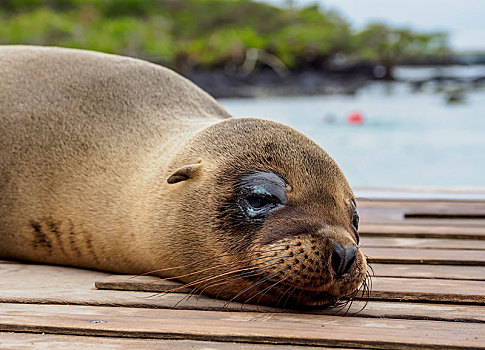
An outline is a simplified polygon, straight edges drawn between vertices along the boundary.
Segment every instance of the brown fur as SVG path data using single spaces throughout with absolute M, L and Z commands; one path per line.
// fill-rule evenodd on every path
M 167 69 L 139 60 L 84 51 L 55 48 L 4 46 L 0 50 L 0 257 L 55 263 L 133 274 L 157 270 L 160 276 L 183 276 L 179 279 L 198 287 L 200 291 L 225 298 L 275 304 L 285 298 L 299 305 L 325 304 L 350 294 L 361 284 L 366 272 L 365 259 L 359 251 L 356 266 L 338 281 L 331 274 L 330 259 L 332 242 L 339 242 L 345 247 L 357 242 L 350 225 L 352 192 L 338 166 L 320 147 L 298 132 L 281 124 L 257 119 L 232 119 L 214 99 L 185 79 Z M 264 224 L 256 228 L 239 226 L 228 219 L 232 212 L 227 208 L 240 177 L 258 171 L 271 171 L 283 177 L 287 184 L 287 206 L 271 214 Z

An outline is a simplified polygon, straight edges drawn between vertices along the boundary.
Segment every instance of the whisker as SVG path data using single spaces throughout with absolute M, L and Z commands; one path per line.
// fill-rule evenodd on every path
M 263 292 L 264 292 L 260 297 L 258 300 L 257 304 L 259 305 L 259 303 L 262 297 L 271 289 L 280 283 L 297 274 L 302 270 L 300 270 L 295 272 L 276 282 L 258 293 L 254 295 L 245 301 L 243 304 L 247 303 L 247 302 L 255 297 L 259 294 Z
M 155 294 L 156 295 L 160 295 L 169 293 L 177 291 L 181 289 L 190 287 L 194 285 L 196 285 L 205 281 L 220 277 L 222 275 L 226 275 L 232 273 L 236 273 L 240 271 L 244 271 L 249 269 L 247 268 L 243 268 L 245 269 L 241 269 L 232 271 L 219 275 L 213 276 L 187 283 L 181 286 Z
M 145 283 L 146 284 L 152 284 L 167 280 L 178 279 L 189 276 L 202 273 L 203 272 L 221 267 L 231 265 L 241 264 L 242 263 L 249 262 L 262 259 L 269 258 L 268 256 L 264 256 L 262 257 L 254 258 L 240 261 L 236 261 L 228 263 L 221 264 L 211 267 L 200 270 L 182 275 L 168 277 Z M 270 257 L 275 257 L 276 255 L 276 254 L 272 256 Z
M 252 270 L 249 269 L 245 271 L 244 270 L 239 274 L 225 277 L 222 281 L 217 281 L 206 286 L 197 294 L 201 295 L 207 288 L 225 284 L 229 282 L 233 282 L 247 277 L 251 277 L 261 275 L 264 271 L 269 269 L 278 263 L 274 263 L 270 265 L 263 268 L 259 267 Z M 200 290 L 207 281 L 205 281 L 201 281 L 194 289 L 190 291 L 186 297 L 179 301 L 176 305 L 177 305 L 186 298 L 188 299 Z M 222 290 L 218 290 L 220 291 L 214 296 L 216 299 Z M 267 262 L 263 262 L 256 265 L 259 265 Z M 221 277 L 218 275 L 214 277 Z M 275 258 L 271 260 L 276 260 Z
M 231 299 L 227 302 L 230 302 L 237 298 L 249 290 L 253 288 L 254 288 L 262 283 L 263 283 L 274 276 L 278 274 L 282 271 L 289 268 L 289 266 L 287 266 L 267 276 L 261 280 L 253 284 L 246 288 Z
M 351 314 L 353 315 L 357 314 L 364 310 L 370 300 L 370 293 L 372 282 L 371 276 L 372 277 L 370 270 L 366 271 L 366 276 L 364 280 L 358 290 L 352 296 L 351 302 L 356 299 L 355 298 L 360 291 L 360 297 L 361 299 L 365 299 L 365 303 L 364 304 L 359 310 Z M 372 267 L 371 270 L 372 272 Z M 350 306 L 349 309 L 350 311 Z
M 174 267 L 167 268 L 154 270 L 150 271 L 131 277 L 132 278 L 148 275 L 153 273 L 160 272 L 168 271 L 182 268 L 198 264 L 205 261 L 217 259 L 223 257 L 239 255 L 246 254 L 258 253 L 259 252 L 263 253 L 273 251 L 277 251 L 286 250 L 284 249 L 276 249 L 274 248 L 281 246 L 281 247 L 285 246 L 286 248 L 287 244 L 280 244 L 282 245 L 275 246 L 270 248 L 266 250 L 261 250 L 245 251 L 234 253 L 224 254 L 215 256 L 191 263 Z
M 282 307 L 285 308 L 287 303 L 288 303 L 289 299 L 291 296 L 295 291 L 297 287 L 295 286 L 290 286 L 282 295 L 277 301 L 276 305 L 278 306 L 282 299 L 283 299 L 284 295 L 288 293 L 292 288 L 294 290 L 288 294 L 284 303 Z
M 339 313 L 346 308 L 347 308 L 344 314 L 345 317 L 348 314 L 352 307 L 353 303 L 360 294 L 359 299 L 365 300 L 364 305 L 356 312 L 352 312 L 351 315 L 357 314 L 364 310 L 368 303 L 370 299 L 370 292 L 372 288 L 372 276 L 374 275 L 374 271 L 372 267 L 368 263 L 365 276 L 360 286 L 354 291 L 348 295 L 335 302 L 333 306 L 337 306 L 336 313 Z
M 256 271 L 243 271 L 244 274 L 248 274 L 250 277 L 250 274 L 254 274 L 255 272 L 264 271 L 272 267 L 278 263 L 274 263 L 266 266 L 263 266 L 263 268 L 259 267 Z M 272 261 L 277 260 L 283 259 L 287 257 L 289 257 L 289 255 L 285 256 L 280 256 L 273 258 L 274 256 L 271 257 L 271 259 L 266 260 L 253 265 L 252 266 L 254 267 L 265 264 Z M 228 279 L 232 279 L 236 277 L 234 276 L 229 276 L 224 279 L 224 280 Z M 240 279 L 244 277 L 247 277 L 240 274 L 238 279 Z M 204 287 L 204 290 L 211 286 L 211 285 Z
M 241 268 L 239 267 L 237 268 L 224 271 L 219 274 L 212 276 L 207 277 L 194 281 L 190 282 L 178 287 L 155 294 L 155 296 L 157 295 L 161 295 L 177 291 L 184 288 L 190 287 L 194 285 L 197 285 L 204 282 L 226 275 L 239 272 L 242 272 L 254 269 L 258 269 L 257 265 L 260 265 L 268 262 L 269 261 L 280 259 L 280 257 L 275 258 L 265 261 L 261 262 L 252 266 L 249 266 Z
M 257 276 L 261 274 L 265 271 L 271 268 L 276 265 L 278 263 L 274 263 L 272 264 L 263 268 L 258 268 L 257 270 L 251 271 L 247 271 L 242 273 L 237 276 L 230 276 L 225 278 L 221 281 L 218 282 L 220 283 L 215 283 L 207 286 L 199 293 L 202 294 L 205 289 L 222 284 L 228 283 L 229 281 L 227 280 L 233 279 L 233 281 L 235 281 L 248 277 L 252 277 Z M 220 291 L 216 296 L 219 295 Z
M 204 288 L 200 293 L 201 295 L 205 289 L 219 285 L 226 285 L 226 286 L 220 289 L 219 290 L 213 297 L 218 298 L 220 293 L 228 287 L 227 283 L 232 282 L 243 279 L 243 278 L 250 277 L 258 276 L 263 274 L 265 269 L 256 269 L 258 270 L 244 272 L 245 276 L 238 277 L 236 277 L 240 275 L 226 277 L 223 282 L 215 283 L 209 285 Z M 228 303 L 225 303 L 222 308 L 226 308 L 228 305 Z M 191 294 L 187 296 L 190 297 L 194 295 L 195 294 Z

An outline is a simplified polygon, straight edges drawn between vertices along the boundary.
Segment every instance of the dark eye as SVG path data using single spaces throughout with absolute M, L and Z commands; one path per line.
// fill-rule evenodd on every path
M 270 172 L 258 172 L 256 173 L 247 175 L 242 177 L 237 189 L 237 203 L 239 207 L 244 213 L 247 219 L 254 223 L 255 222 L 261 223 L 266 219 L 273 210 L 283 207 L 288 200 L 285 194 L 286 188 L 286 184 L 282 178 L 275 174 Z
M 258 210 L 260 210 L 269 205 L 271 205 L 275 204 L 274 199 L 266 196 L 250 195 L 252 196 L 250 196 L 246 198 L 248 205 L 251 209 Z
M 358 210 L 354 210 L 353 218 L 352 221 L 352 225 L 356 231 L 358 231 L 359 221 L 359 215 L 357 211 Z

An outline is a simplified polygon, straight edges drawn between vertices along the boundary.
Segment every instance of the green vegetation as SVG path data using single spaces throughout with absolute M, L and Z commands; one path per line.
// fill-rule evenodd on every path
M 0 44 L 20 44 L 53 45 L 94 50 L 138 57 L 166 65 L 181 71 L 187 72 L 194 68 L 207 68 L 240 66 L 245 62 L 247 51 L 263 53 L 290 69 L 323 68 L 336 56 L 352 62 L 367 61 L 382 64 L 390 70 L 400 60 L 410 58 L 417 59 L 448 54 L 447 37 L 440 33 L 427 34 L 417 33 L 404 29 L 393 29 L 381 24 L 370 25 L 361 32 L 355 31 L 338 13 L 323 10 L 316 5 L 300 8 L 280 8 L 248 0 L 20 0 L 1 0 L 0 5 Z

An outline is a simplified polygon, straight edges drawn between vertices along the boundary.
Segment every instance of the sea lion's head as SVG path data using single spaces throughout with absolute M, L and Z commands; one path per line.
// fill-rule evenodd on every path
M 176 198 L 172 215 L 164 216 L 184 232 L 186 248 L 176 239 L 180 260 L 186 267 L 180 271 L 181 280 L 192 283 L 202 292 L 227 299 L 247 302 L 301 307 L 331 305 L 350 298 L 361 286 L 366 275 L 366 260 L 359 248 L 358 217 L 354 195 L 342 172 L 332 158 L 318 145 L 302 134 L 284 125 L 269 121 L 248 118 L 225 120 L 205 129 L 190 141 L 176 157 L 168 180 L 172 198 Z

